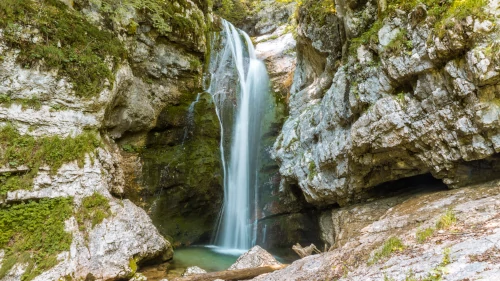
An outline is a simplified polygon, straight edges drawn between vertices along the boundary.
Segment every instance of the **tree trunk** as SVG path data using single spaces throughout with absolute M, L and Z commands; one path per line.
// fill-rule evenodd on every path
M 172 281 L 212 281 L 216 279 L 229 280 L 243 280 L 252 278 L 260 275 L 265 273 L 269 273 L 278 270 L 283 269 L 289 265 L 281 264 L 283 265 L 276 265 L 245 269 L 229 270 L 200 274 L 196 274 L 189 276 L 176 278 Z

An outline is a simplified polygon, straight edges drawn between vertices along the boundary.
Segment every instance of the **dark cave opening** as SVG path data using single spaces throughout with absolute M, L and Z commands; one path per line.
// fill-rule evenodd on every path
M 403 195 L 421 193 L 434 192 L 448 190 L 448 187 L 444 184 L 442 180 L 436 178 L 430 173 L 424 174 L 408 177 L 383 183 L 376 186 L 368 190 L 367 191 L 365 197 L 372 199 L 379 199 Z

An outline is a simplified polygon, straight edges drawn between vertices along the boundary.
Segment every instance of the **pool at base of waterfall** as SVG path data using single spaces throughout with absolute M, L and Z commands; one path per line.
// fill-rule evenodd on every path
M 138 271 L 148 277 L 148 281 L 158 281 L 164 278 L 170 279 L 171 278 L 180 277 L 187 267 L 197 266 L 209 272 L 227 270 L 240 256 L 248 250 L 234 249 L 227 249 L 215 246 L 205 245 L 203 246 L 192 246 L 174 249 L 174 258 L 170 261 L 166 263 L 158 265 L 146 266 Z M 280 262 L 285 262 L 280 258 L 275 256 Z

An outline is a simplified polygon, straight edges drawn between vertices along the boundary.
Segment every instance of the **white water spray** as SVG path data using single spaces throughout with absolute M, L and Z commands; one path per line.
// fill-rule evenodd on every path
M 221 144 L 220 148 L 223 166 L 224 186 L 224 202 L 215 240 L 216 244 L 225 249 L 233 249 L 248 250 L 255 242 L 255 222 L 257 209 L 256 205 L 258 198 L 257 178 L 258 174 L 258 157 L 264 101 L 269 92 L 269 79 L 264 64 L 256 58 L 254 48 L 248 35 L 223 19 L 223 29 L 219 38 L 220 50 L 213 50 L 210 65 L 210 85 L 208 92 L 212 95 L 221 127 Z

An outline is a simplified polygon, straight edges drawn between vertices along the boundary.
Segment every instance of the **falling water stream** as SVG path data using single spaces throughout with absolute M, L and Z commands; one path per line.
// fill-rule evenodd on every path
M 255 243 L 257 202 L 258 153 L 261 134 L 261 125 L 264 101 L 269 92 L 269 79 L 264 63 L 256 58 L 254 48 L 248 35 L 242 31 L 237 29 L 230 23 L 223 20 L 223 31 L 214 39 L 213 50 L 210 62 L 210 85 L 208 91 L 212 96 L 215 104 L 221 127 L 221 156 L 223 165 L 224 187 L 224 201 L 214 242 L 227 252 L 239 252 L 247 250 Z

